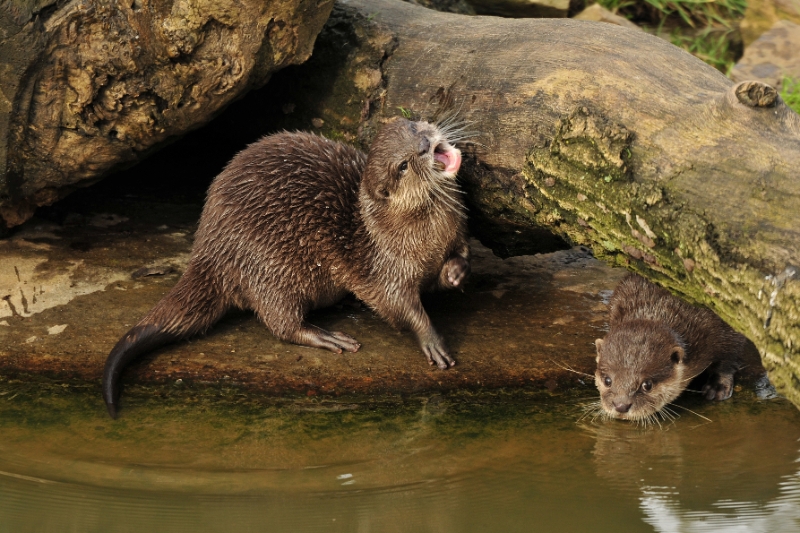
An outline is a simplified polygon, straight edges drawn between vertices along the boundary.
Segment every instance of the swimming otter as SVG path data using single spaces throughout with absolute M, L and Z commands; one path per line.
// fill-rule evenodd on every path
M 447 127 L 397 118 L 384 126 L 377 135 L 367 155 L 352 147 L 308 133 L 281 133 L 265 137 L 238 153 L 210 186 L 187 269 L 174 288 L 112 348 L 104 369 L 103 394 L 110 416 L 116 418 L 121 370 L 137 356 L 160 345 L 206 331 L 231 308 L 251 309 L 278 339 L 337 352 L 356 352 L 361 345 L 346 333 L 326 331 L 303 321 L 307 311 L 333 304 L 351 292 L 395 327 L 413 330 L 429 362 L 444 370 L 455 364 L 420 302 L 420 291 L 436 287 L 459 288 L 470 271 L 465 209 L 455 177 L 461 163 L 461 153 L 446 140 Z
M 612 296 L 609 308 L 610 331 L 605 338 L 596 340 L 597 356 L 595 382 L 601 396 L 601 407 L 608 417 L 646 422 L 657 421 L 655 417 L 664 407 L 678 397 L 693 378 L 707 370 L 708 378 L 701 392 L 709 400 L 726 400 L 732 395 L 735 373 L 741 368 L 746 338 L 735 331 L 710 310 L 691 306 L 637 275 L 628 275 L 619 283 Z

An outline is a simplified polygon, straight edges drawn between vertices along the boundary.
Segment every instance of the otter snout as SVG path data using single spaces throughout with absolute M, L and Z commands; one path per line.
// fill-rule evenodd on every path
M 419 147 L 419 152 L 418 150 L 419 155 L 423 155 L 427 153 L 430 149 L 431 145 L 430 140 L 426 137 L 428 136 L 424 136 L 420 142 Z
M 622 401 L 612 400 L 612 403 L 616 412 L 624 414 L 628 412 L 632 406 L 632 402 L 628 401 Z

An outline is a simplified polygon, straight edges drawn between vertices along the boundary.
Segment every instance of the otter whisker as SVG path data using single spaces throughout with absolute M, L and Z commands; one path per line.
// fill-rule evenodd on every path
M 603 409 L 600 400 L 588 403 L 582 406 L 583 414 L 579 417 L 577 421 L 579 422 L 591 416 L 591 422 L 594 423 L 598 417 L 605 418 L 605 413 Z
M 446 124 L 442 124 L 438 126 L 439 130 L 443 137 L 447 138 L 449 140 L 453 134 L 461 134 L 459 133 L 473 130 L 466 130 L 474 124 L 474 122 L 468 120 L 455 118 Z
M 463 205 L 459 202 L 443 188 L 440 180 L 436 179 L 432 172 L 427 171 L 419 173 L 423 177 L 430 186 L 431 193 L 440 201 L 433 204 L 439 207 L 446 207 L 458 215 L 462 217 L 466 218 L 466 214 L 463 210 Z
M 453 108 L 437 111 L 438 117 L 431 121 L 436 125 L 439 130 L 445 129 L 453 124 L 463 124 L 468 122 L 461 113 L 465 100 L 463 98 L 457 110 Z
M 598 419 L 604 420 L 610 418 L 600 406 L 596 410 L 588 412 L 586 416 L 591 415 L 590 423 L 594 424 Z M 582 417 L 579 421 L 583 419 Z
M 660 427 L 659 428 L 663 430 L 663 427 L 661 423 L 655 413 L 652 413 L 649 418 L 656 424 Z
M 673 420 L 680 417 L 680 415 L 666 405 L 662 407 L 662 411 L 669 414 L 673 419 Z
M 563 369 L 568 371 L 594 379 L 594 375 L 578 371 L 575 370 L 566 365 L 561 364 L 551 359 L 549 359 L 550 362 Z
M 668 421 L 671 423 L 674 423 L 676 419 L 675 415 L 671 412 L 666 409 L 666 407 L 657 413 L 662 417 L 662 418 L 665 422 Z
M 463 194 L 465 193 L 462 189 L 448 181 L 441 180 L 436 183 L 441 189 L 456 194 Z
M 464 213 L 463 208 L 455 199 L 440 188 L 437 184 L 431 183 L 431 193 L 440 201 L 433 204 L 438 208 L 448 208 L 453 212 L 459 216 L 466 218 L 466 213 Z
M 681 380 L 681 383 L 689 382 L 691 381 L 700 375 L 708 369 L 713 363 L 713 362 L 707 365 L 701 370 L 697 372 L 693 375 L 692 376 L 685 379 Z
M 445 137 L 450 144 L 454 144 L 472 138 L 479 137 L 483 134 L 479 131 L 471 130 L 461 129 L 459 130 L 455 130 L 446 134 Z
M 576 398 L 566 400 L 566 403 L 576 404 L 581 405 L 585 405 L 589 402 L 595 405 L 600 405 L 600 400 L 594 401 L 597 396 L 586 396 L 588 397 Z
M 707 421 L 708 422 L 713 422 L 712 420 L 704 416 L 699 414 L 692 410 L 674 403 L 670 403 L 669 405 L 682 409 L 689 412 L 702 419 Z

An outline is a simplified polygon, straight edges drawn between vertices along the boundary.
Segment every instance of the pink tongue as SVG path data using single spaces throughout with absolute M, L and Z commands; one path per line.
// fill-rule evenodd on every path
M 434 152 L 434 158 L 445 165 L 444 173 L 455 173 L 460 168 L 461 160 L 461 155 L 459 150 L 450 150 L 444 153 Z

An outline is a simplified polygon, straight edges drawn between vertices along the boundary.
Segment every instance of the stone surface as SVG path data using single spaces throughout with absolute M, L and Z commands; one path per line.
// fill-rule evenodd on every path
M 778 20 L 788 20 L 800 24 L 800 4 L 795 0 L 748 0 L 744 18 L 740 24 L 740 29 L 744 45 L 748 46 L 752 43 L 762 34 L 772 28 Z
M 459 363 L 448 372 L 429 367 L 411 334 L 397 332 L 354 300 L 312 315 L 310 322 L 350 333 L 364 345 L 357 354 L 340 354 L 278 342 L 249 312 L 233 313 L 203 336 L 162 348 L 129 369 L 122 382 L 211 385 L 230 384 L 273 394 L 378 394 L 470 388 L 520 386 L 540 388 L 569 387 L 589 378 L 566 369 L 592 374 L 594 365 L 594 339 L 603 334 L 607 297 L 624 270 L 607 267 L 579 248 L 545 255 L 499 259 L 475 241 L 473 274 L 464 292 L 440 292 L 427 295 L 424 303 Z M 176 145 L 148 162 L 89 189 L 79 191 L 16 229 L 11 237 L 0 241 L 0 325 L 0 370 L 2 374 L 34 373 L 99 382 L 106 356 L 115 342 L 173 286 L 186 263 L 207 183 L 216 170 L 206 157 L 196 156 L 208 168 L 196 184 L 191 181 L 196 168 L 179 163 L 197 148 Z M 169 174 L 178 182 L 174 186 L 163 184 Z
M 22 0 L 0 5 L 0 230 L 22 223 L 31 216 L 37 206 L 48 205 L 76 189 L 96 181 L 113 168 L 136 161 L 153 149 L 208 121 L 223 108 L 250 88 L 262 86 L 276 69 L 305 60 L 310 54 L 317 34 L 330 13 L 333 0 L 243 0 L 138 0 L 120 3 L 106 0 L 76 0 L 69 2 Z
M 424 301 L 432 319 L 454 353 L 459 364 L 446 372 L 428 366 L 412 335 L 396 331 L 354 300 L 311 315 L 309 322 L 347 332 L 364 344 L 357 354 L 340 354 L 279 342 L 248 312 L 231 313 L 205 335 L 161 348 L 130 367 L 122 382 L 156 386 L 237 387 L 246 392 L 284 396 L 413 394 L 452 390 L 512 387 L 549 391 L 591 387 L 594 364 L 594 339 L 603 335 L 606 325 L 606 301 L 624 269 L 613 269 L 592 258 L 586 249 L 576 248 L 549 254 L 500 259 L 474 241 L 473 273 L 463 293 L 456 291 L 427 294 Z M 174 285 L 185 265 L 208 181 L 218 169 L 213 157 L 192 141 L 200 132 L 140 165 L 91 188 L 80 191 L 17 228 L 11 237 L 0 241 L 0 376 L 13 377 L 23 375 L 92 382 L 98 387 L 97 403 L 102 406 L 98 385 L 105 359 L 116 341 Z M 196 166 L 182 163 L 194 153 Z
M 770 30 L 764 33 L 760 37 L 747 47 L 743 56 L 731 71 L 730 76 L 734 81 L 758 80 L 768 84 L 780 90 L 784 76 L 796 79 L 800 78 L 800 25 L 785 20 L 781 20 L 776 22 Z
M 572 18 L 579 20 L 583 20 L 600 22 L 604 22 L 637 29 L 640 27 L 626 18 L 615 14 L 599 4 L 593 4 L 586 8 Z

